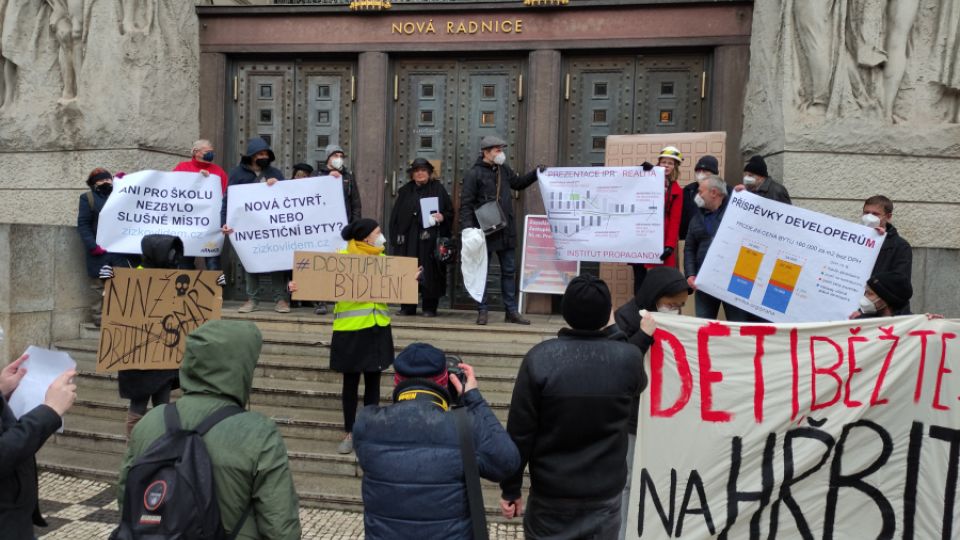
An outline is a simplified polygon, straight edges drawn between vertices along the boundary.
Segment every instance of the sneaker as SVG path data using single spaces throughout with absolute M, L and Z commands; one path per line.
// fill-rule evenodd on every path
M 281 299 L 282 300 L 278 300 L 274 308 L 274 311 L 280 313 L 290 313 L 291 310 L 289 305 L 286 301 Z
M 349 454 L 353 452 L 353 447 L 352 434 L 348 433 L 339 445 L 336 451 L 340 454 Z
M 259 309 L 259 304 L 257 300 L 249 299 L 238 309 L 238 313 L 248 313 L 256 311 Z

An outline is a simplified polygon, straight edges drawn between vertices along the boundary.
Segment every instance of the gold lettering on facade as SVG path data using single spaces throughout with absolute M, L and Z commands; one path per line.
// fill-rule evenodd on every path
M 522 19 L 508 19 L 502 20 L 492 19 L 477 21 L 447 20 L 445 26 L 446 34 L 491 34 L 495 33 L 508 34 L 517 34 L 522 33 L 523 29 Z M 427 21 L 407 21 L 391 23 L 391 34 L 409 35 L 422 34 L 435 34 L 436 30 L 432 19 Z

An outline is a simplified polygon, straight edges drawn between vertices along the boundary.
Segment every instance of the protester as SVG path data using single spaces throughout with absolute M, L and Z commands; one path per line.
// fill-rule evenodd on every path
M 618 309 L 614 314 L 615 326 L 611 329 L 619 331 L 609 332 L 611 339 L 626 341 L 636 346 L 644 357 L 652 344 L 656 323 L 653 313 L 662 313 L 679 315 L 692 291 L 683 276 L 678 270 L 668 267 L 657 267 L 649 271 L 637 295 Z M 640 399 L 638 394 L 634 401 L 628 427 L 629 432 L 626 460 L 627 471 L 626 482 L 622 493 L 620 514 L 621 522 L 619 536 L 621 540 L 625 538 L 627 514 L 639 414 Z M 641 366 L 641 391 L 646 385 L 647 380 Z
M 398 256 L 416 257 L 423 270 L 420 285 L 422 297 L 422 315 L 426 317 L 436 317 L 440 298 L 446 295 L 446 264 L 438 260 L 436 253 L 439 238 L 450 238 L 453 215 L 452 202 L 441 180 L 433 178 L 434 166 L 425 158 L 416 158 L 407 170 L 411 181 L 400 188 L 391 214 L 390 231 L 391 254 Z M 431 214 L 428 227 L 424 227 L 421 214 L 421 200 L 426 198 L 437 198 L 439 211 Z M 399 315 L 415 315 L 418 306 L 414 304 L 402 304 Z
M 625 484 L 628 425 L 636 399 L 644 385 L 641 352 L 633 345 L 608 339 L 605 330 L 611 314 L 611 298 L 606 283 L 589 275 L 582 275 L 571 280 L 561 301 L 562 314 L 570 328 L 563 328 L 556 338 L 538 344 L 527 353 L 520 367 L 510 406 L 507 430 L 520 451 L 521 465 L 511 477 L 501 483 L 502 492 L 501 509 L 505 517 L 512 518 L 524 514 L 521 490 L 524 466 L 530 464 L 531 493 L 524 519 L 525 538 L 614 538 L 620 527 L 621 493 Z
M 246 152 L 238 165 L 229 172 L 229 186 L 263 182 L 271 187 L 283 178 L 283 173 L 270 165 L 275 161 L 275 155 L 266 142 L 260 136 L 248 140 Z M 268 290 L 275 304 L 274 311 L 281 313 L 289 313 L 290 309 L 285 288 L 285 273 L 281 271 L 265 273 L 252 273 L 244 270 L 247 300 L 238 310 L 238 313 L 249 313 L 259 309 L 259 300 L 263 291 L 262 280 L 268 280 L 270 284 Z M 230 235 L 234 230 L 226 225 L 227 197 L 225 193 L 221 211 L 221 223 L 224 234 Z
M 880 272 L 870 277 L 867 282 L 864 295 L 860 299 L 860 308 L 851 315 L 850 319 L 897 316 L 911 314 L 909 308 L 909 302 L 914 292 L 909 278 L 902 274 L 894 272 Z
M 699 189 L 694 203 L 698 210 L 691 220 L 684 247 L 684 265 L 688 284 L 691 289 L 696 289 L 696 277 L 706 258 L 710 246 L 720 226 L 727 204 L 727 186 L 719 176 L 710 174 L 698 183 Z M 697 289 L 695 307 L 697 318 L 716 319 L 722 304 L 727 321 L 745 322 L 750 320 L 749 314 L 743 310 Z
M 211 142 L 205 139 L 201 139 L 194 142 L 191 152 L 191 160 L 181 162 L 176 165 L 173 170 L 175 172 L 190 172 L 199 173 L 205 176 L 212 174 L 216 175 L 220 179 L 222 191 L 225 194 L 228 183 L 228 175 L 224 170 L 213 162 L 215 158 L 215 152 Z
M 45 392 L 43 404 L 37 406 L 17 419 L 8 404 L 11 396 L 26 375 L 27 369 L 21 365 L 29 358 L 24 355 L 0 370 L 0 532 L 0 537 L 12 539 L 35 539 L 34 526 L 46 527 L 47 523 L 42 516 L 39 504 L 37 475 L 35 455 L 44 444 L 62 425 L 62 418 L 76 400 L 75 370 L 70 370 L 57 377 Z
M 381 303 L 340 301 L 335 304 L 330 351 L 330 368 L 343 374 L 342 400 L 345 437 L 337 448 L 340 454 L 350 454 L 353 450 L 352 432 L 356 417 L 359 384 L 362 373 L 364 383 L 364 405 L 379 405 L 381 372 L 394 362 L 394 349 L 391 322 L 388 305 Z M 385 239 L 378 223 L 374 219 L 362 218 L 349 224 L 341 230 L 341 237 L 349 243 L 340 253 L 368 256 L 384 256 Z M 297 291 L 297 284 L 291 280 L 289 287 L 291 291 Z
M 338 145 L 328 145 L 326 149 L 326 162 L 318 171 L 318 176 L 333 176 L 341 179 L 343 191 L 345 208 L 348 222 L 359 220 L 362 214 L 361 196 L 357 182 L 352 172 L 347 169 L 345 165 L 346 156 L 342 148 Z M 328 311 L 326 302 L 315 303 L 315 315 L 326 315 Z
M 446 357 L 439 349 L 425 343 L 412 343 L 399 354 L 394 362 L 395 376 L 394 404 L 384 407 L 366 407 L 360 412 L 354 430 L 357 459 L 363 471 L 362 491 L 364 507 L 365 536 L 368 540 L 406 538 L 473 539 L 464 468 L 456 420 L 451 409 L 456 396 L 468 413 L 479 476 L 492 481 L 500 481 L 520 469 L 520 458 L 516 447 L 480 393 L 473 367 L 463 363 L 459 364 L 466 377 L 465 383 L 448 373 Z M 453 388 L 455 396 L 448 391 L 448 382 Z
M 863 225 L 884 231 L 884 239 L 875 264 L 872 271 L 872 275 L 887 272 L 893 272 L 901 274 L 910 279 L 912 275 L 912 248 L 908 241 L 902 237 L 891 222 L 894 206 L 890 199 L 882 195 L 875 195 L 865 200 L 863 207 L 862 219 Z
M 314 172 L 314 168 L 310 165 L 305 163 L 298 163 L 293 166 L 292 170 L 292 174 L 290 178 L 294 179 L 298 179 L 305 178 L 312 176 Z
M 677 267 L 676 254 L 678 246 L 683 203 L 683 192 L 678 183 L 680 172 L 679 168 L 683 161 L 683 156 L 678 148 L 671 146 L 662 148 L 657 165 L 665 168 L 665 195 L 664 218 L 664 251 L 659 258 L 665 266 Z M 648 270 L 654 265 L 647 265 Z
M 683 195 L 683 202 L 680 227 L 679 232 L 679 239 L 683 240 L 686 238 L 690 221 L 696 212 L 698 208 L 695 202 L 695 198 L 699 188 L 699 182 L 704 179 L 710 174 L 719 175 L 719 161 L 715 156 L 709 155 L 704 155 L 697 162 L 694 167 L 694 182 L 691 182 L 684 187 L 682 191 Z M 728 188 L 729 192 L 733 188 Z
M 792 204 L 788 191 L 783 185 L 775 181 L 769 177 L 767 166 L 763 157 L 759 155 L 753 155 L 748 161 L 744 167 L 743 183 L 733 188 L 737 191 L 741 191 L 745 189 L 764 198 L 788 204 Z
M 459 217 L 461 229 L 480 227 L 475 212 L 486 203 L 496 201 L 505 220 L 503 228 L 486 236 L 486 246 L 488 254 L 496 253 L 500 264 L 502 300 L 505 308 L 505 322 L 526 325 L 531 323 L 518 312 L 515 249 L 517 232 L 511 194 L 511 190 L 523 190 L 537 181 L 537 170 L 547 170 L 542 165 L 520 177 L 506 164 L 506 155 L 503 150 L 507 145 L 506 141 L 496 136 L 489 135 L 482 138 L 480 142 L 481 154 L 464 176 L 460 201 Z M 478 312 L 477 325 L 486 325 L 488 321 L 487 291 L 485 290 L 477 306 Z
M 213 481 L 222 523 L 228 536 L 237 533 L 234 529 L 246 511 L 250 511 L 236 537 L 247 539 L 299 539 L 301 535 L 298 501 L 288 461 L 287 450 L 274 422 L 257 412 L 249 411 L 226 418 L 214 426 L 203 438 L 213 469 Z M 194 429 L 212 413 L 226 406 L 247 407 L 255 369 L 262 347 L 262 334 L 252 322 L 216 320 L 206 323 L 188 336 L 180 373 L 184 394 L 176 403 L 151 410 L 134 429 L 120 472 L 118 490 L 121 515 L 126 481 L 132 464 L 165 432 L 164 409 L 168 406 L 176 406 L 183 429 Z
M 139 260 L 135 255 L 109 253 L 96 242 L 97 232 L 100 212 L 112 192 L 113 184 L 113 177 L 110 172 L 102 168 L 95 168 L 88 176 L 86 181 L 89 191 L 80 195 L 77 220 L 77 229 L 85 248 L 86 270 L 89 277 L 98 278 L 100 268 L 106 264 L 113 266 L 135 266 Z M 102 303 L 102 286 L 99 281 L 93 287 L 98 293 L 98 300 L 91 307 L 95 324 L 99 326 L 100 322 Z

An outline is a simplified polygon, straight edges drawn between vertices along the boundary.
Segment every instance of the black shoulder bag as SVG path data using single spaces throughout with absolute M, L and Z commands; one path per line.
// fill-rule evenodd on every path
M 456 421 L 465 478 L 474 540 L 488 540 L 488 534 L 479 474 L 472 433 L 472 422 L 466 407 L 460 407 L 453 410 L 453 414 Z
M 500 167 L 497 168 L 496 196 L 494 200 L 486 202 L 475 209 L 475 215 L 480 228 L 486 236 L 504 229 L 507 225 L 507 220 L 502 208 L 499 203 L 500 196 L 501 180 Z

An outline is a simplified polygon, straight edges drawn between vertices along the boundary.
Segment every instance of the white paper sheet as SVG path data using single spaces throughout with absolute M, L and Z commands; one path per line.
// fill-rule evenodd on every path
M 421 213 L 423 228 L 425 229 L 430 227 L 429 221 L 430 213 L 439 212 L 439 197 L 426 197 L 420 199 Z
M 66 352 L 48 350 L 30 345 L 24 353 L 30 356 L 20 367 L 26 369 L 26 374 L 10 397 L 8 404 L 16 418 L 19 418 L 44 402 L 47 390 L 52 382 L 64 372 L 76 368 L 76 363 Z M 62 425 L 58 433 L 63 431 Z

